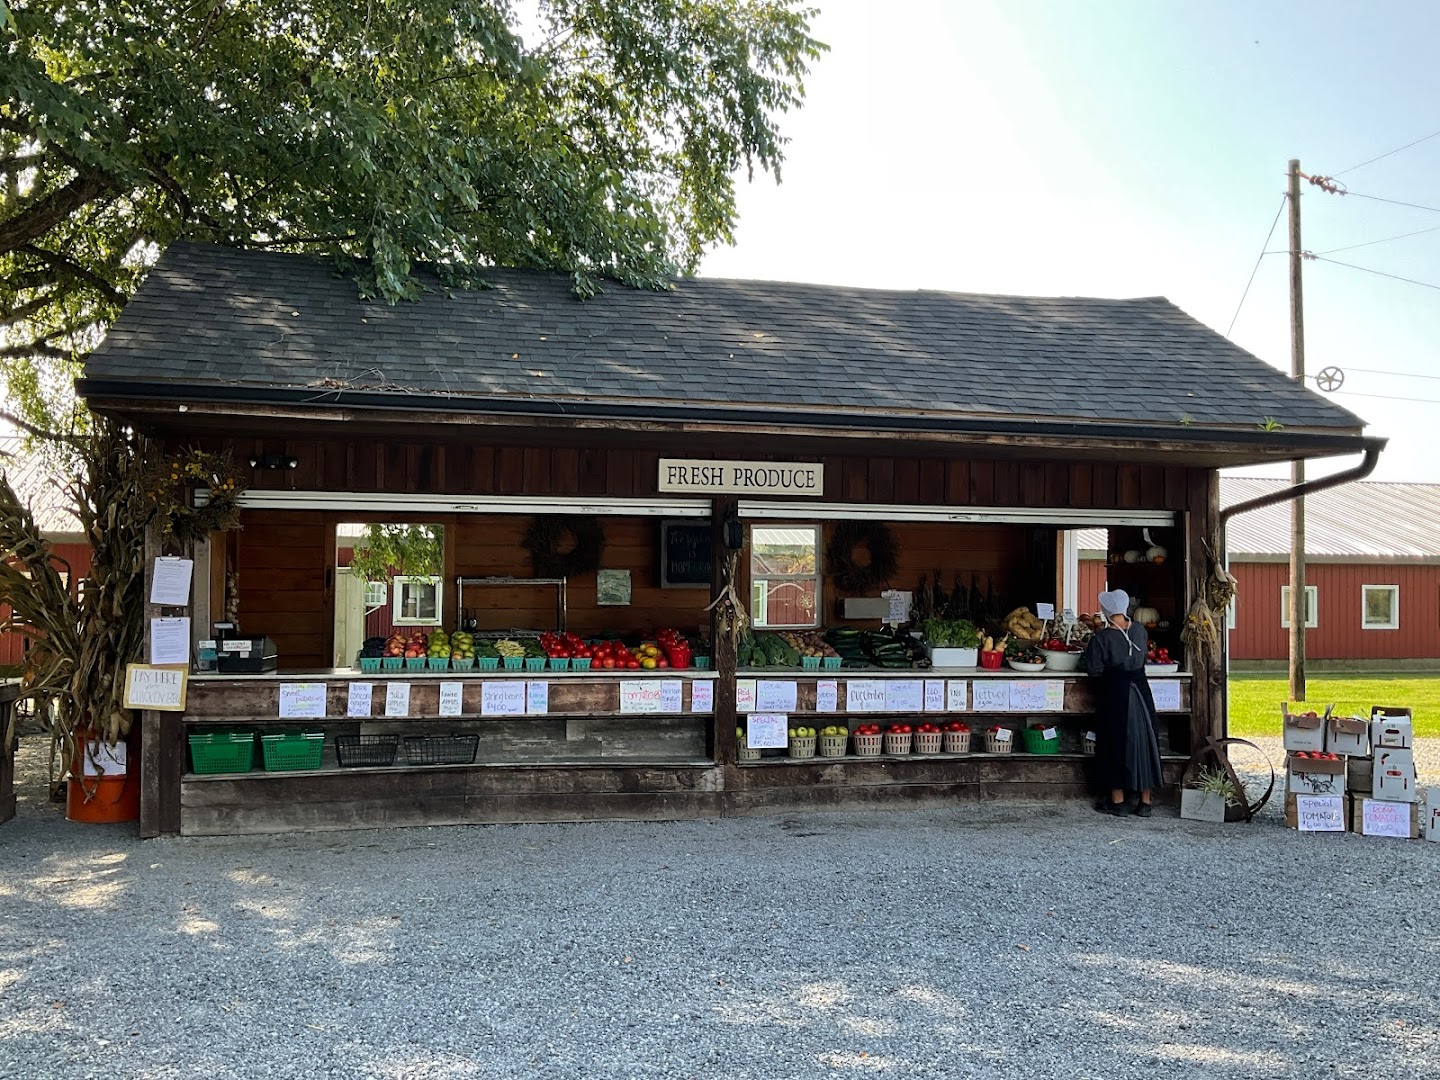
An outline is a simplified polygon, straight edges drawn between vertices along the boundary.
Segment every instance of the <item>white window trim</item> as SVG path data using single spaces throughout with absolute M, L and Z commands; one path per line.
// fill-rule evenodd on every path
M 747 567 L 750 571 L 750 586 L 754 608 L 753 625 L 757 630 L 800 630 L 815 629 L 821 625 L 823 577 L 822 527 L 811 523 L 774 525 L 769 527 L 812 531 L 814 538 L 816 566 L 813 574 L 755 574 L 753 570 L 753 553 L 747 560 Z M 755 595 L 759 582 L 783 582 L 787 581 L 802 582 L 814 581 L 815 606 L 812 621 L 804 624 L 773 624 L 764 621 L 763 616 L 768 613 L 767 592 L 763 592 L 758 599 Z M 747 537 L 748 542 L 753 536 L 753 531 Z
M 1233 631 L 1237 629 L 1237 596 L 1232 596 L 1226 610 L 1226 627 L 1227 631 Z
M 1399 629 L 1399 586 L 1391 584 L 1362 584 L 1361 611 L 1362 629 L 1369 630 L 1394 630 Z M 1367 593 L 1372 590 L 1386 590 L 1392 595 L 1391 614 L 1391 620 L 1384 623 L 1372 623 L 1366 621 L 1366 603 Z
M 1306 629 L 1313 629 L 1318 627 L 1318 586 L 1306 585 L 1307 611 Z M 1288 630 L 1291 626 L 1289 601 L 1290 597 L 1290 586 L 1284 584 L 1281 588 L 1281 627 Z
M 440 576 L 398 576 L 391 579 L 392 613 L 392 626 L 443 626 L 443 600 L 444 590 Z M 419 583 L 433 585 L 435 589 L 435 612 L 433 617 L 423 618 L 402 616 L 405 591 L 403 586 L 408 583 Z

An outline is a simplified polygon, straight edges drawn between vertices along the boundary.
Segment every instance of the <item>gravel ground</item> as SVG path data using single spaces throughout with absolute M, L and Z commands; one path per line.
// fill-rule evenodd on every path
M 1440 1070 L 1440 941 L 1432 923 L 1440 844 L 1297 834 L 1282 828 L 1275 805 L 1252 825 L 1204 826 L 1163 814 L 1151 820 L 1101 818 L 1085 806 L 1020 804 L 680 823 L 479 827 L 138 842 L 132 828 L 71 825 L 41 797 L 39 749 L 25 749 L 21 814 L 0 832 L 0 1078 L 217 1078 L 804 1078 L 841 1076 L 1086 1078 L 1422 1076 Z

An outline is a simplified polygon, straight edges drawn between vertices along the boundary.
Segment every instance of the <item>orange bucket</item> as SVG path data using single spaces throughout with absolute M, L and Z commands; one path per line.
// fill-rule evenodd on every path
M 72 774 L 67 784 L 67 803 L 66 816 L 68 820 L 85 823 L 110 823 L 138 821 L 140 816 L 139 754 L 124 753 L 123 764 L 107 755 L 110 748 L 102 744 L 99 752 L 106 772 L 94 776 L 94 765 L 87 761 L 87 746 L 93 747 L 95 743 L 82 741 L 77 748 L 77 760 L 72 763 Z M 122 741 L 114 749 L 116 755 L 132 749 Z M 86 776 L 87 766 L 92 773 Z

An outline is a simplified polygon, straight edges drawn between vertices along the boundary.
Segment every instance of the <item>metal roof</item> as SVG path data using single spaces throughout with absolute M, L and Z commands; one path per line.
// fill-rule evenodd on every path
M 1440 484 L 1357 482 L 1311 495 L 1306 500 L 1306 551 L 1309 558 L 1325 560 L 1440 560 Z M 1230 560 L 1262 561 L 1288 557 L 1292 503 L 1285 502 L 1234 516 L 1227 525 L 1227 543 Z M 1288 488 L 1288 480 L 1250 477 L 1222 477 L 1220 484 L 1221 506 L 1228 506 Z M 1106 550 L 1105 530 L 1089 529 L 1079 532 L 1078 547 L 1087 553 Z
M 81 539 L 81 526 L 70 507 L 69 497 L 58 477 L 52 472 L 41 456 L 25 450 L 22 438 L 12 435 L 0 435 L 0 470 L 5 473 L 20 500 L 28 504 L 43 535 L 53 540 Z

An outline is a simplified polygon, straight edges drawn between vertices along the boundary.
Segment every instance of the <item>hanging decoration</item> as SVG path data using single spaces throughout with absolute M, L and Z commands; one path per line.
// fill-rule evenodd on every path
M 866 594 L 874 592 L 889 581 L 898 570 L 899 545 L 888 525 L 878 522 L 843 522 L 834 528 L 826 552 L 827 568 L 832 579 L 842 591 L 853 594 Z M 856 549 L 863 547 L 868 552 L 868 562 L 856 562 Z
M 549 515 L 534 517 L 521 545 L 530 552 L 534 575 L 543 578 L 568 578 L 599 571 L 605 543 L 604 531 L 596 518 L 580 515 Z

